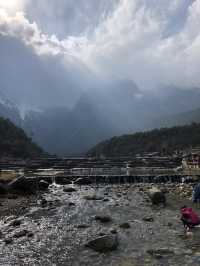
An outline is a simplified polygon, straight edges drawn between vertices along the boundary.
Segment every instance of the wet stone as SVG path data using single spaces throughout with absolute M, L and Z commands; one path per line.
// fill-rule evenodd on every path
M 110 216 L 96 215 L 95 218 L 96 221 L 100 221 L 102 223 L 107 223 L 112 221 L 112 218 Z
M 88 242 L 85 246 L 94 250 L 95 251 L 99 252 L 103 252 L 103 253 L 112 251 L 117 249 L 119 243 L 116 235 L 104 235 Z
M 70 206 L 74 206 L 77 205 L 73 202 L 69 202 L 68 205 Z
M 47 201 L 47 200 L 43 198 L 40 202 L 40 204 L 42 207 L 46 207 L 48 202 Z
M 108 198 L 104 198 L 103 200 L 104 202 L 108 202 L 110 200 Z
M 111 235 L 112 234 L 117 234 L 117 230 L 113 228 L 110 230 Z
M 151 249 L 147 250 L 147 253 L 152 256 L 158 258 L 169 255 L 173 255 L 175 254 L 174 250 L 166 248 L 159 248 L 157 249 Z
M 12 244 L 13 240 L 12 238 L 7 238 L 5 239 L 4 240 L 5 244 L 7 245 Z
M 28 233 L 29 232 L 25 229 L 22 230 L 14 233 L 13 237 L 16 238 L 20 238 L 26 236 Z
M 148 194 L 153 204 L 157 205 L 162 203 L 163 204 L 167 203 L 166 202 L 166 198 L 165 195 L 162 191 L 155 187 L 151 188 L 148 192 Z
M 28 238 L 32 238 L 34 236 L 33 232 L 28 232 L 27 235 Z
M 148 222 L 153 222 L 154 220 L 154 218 L 152 217 L 145 217 L 144 216 L 143 221 Z
M 120 224 L 120 228 L 124 229 L 128 229 L 131 228 L 131 225 L 127 222 Z
M 170 222 L 168 222 L 167 225 L 168 227 L 172 227 L 174 225 Z
M 103 197 L 95 195 L 95 194 L 91 195 L 85 195 L 84 198 L 86 200 L 98 200 L 96 201 L 101 200 L 103 199 Z
M 38 185 L 40 190 L 47 190 L 49 186 L 49 183 L 46 181 L 42 180 L 38 182 L 40 183 Z
M 21 220 L 16 219 L 16 220 L 10 222 L 9 226 L 11 226 L 16 227 L 21 225 Z
M 72 187 L 64 187 L 63 192 L 69 193 L 74 192 L 78 191 L 74 188 Z
M 79 229 L 85 229 L 91 227 L 87 224 L 81 224 L 76 227 Z
M 2 184 L 0 184 L 0 195 L 4 195 L 8 192 L 7 191 L 6 187 Z

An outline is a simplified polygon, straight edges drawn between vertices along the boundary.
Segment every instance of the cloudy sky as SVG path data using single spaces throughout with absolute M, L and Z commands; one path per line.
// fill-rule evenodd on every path
M 105 82 L 120 79 L 132 80 L 143 90 L 154 90 L 172 85 L 183 88 L 194 87 L 200 87 L 200 0 L 71 0 L 0 0 L 0 56 L 2 60 L 0 61 L 1 89 L 12 95 L 13 99 L 21 104 L 34 105 L 40 105 L 58 101 L 69 105 L 76 101 L 83 90 L 97 86 L 102 88 Z

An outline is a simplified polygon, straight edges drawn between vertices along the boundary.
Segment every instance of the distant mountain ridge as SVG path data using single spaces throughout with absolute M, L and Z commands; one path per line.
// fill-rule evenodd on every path
M 169 116 L 165 116 L 161 118 L 154 121 L 154 123 L 153 127 L 165 127 L 176 126 L 185 125 L 189 124 L 193 122 L 196 123 L 200 123 L 200 108 L 197 109 L 181 113 L 174 115 Z
M 193 124 L 184 126 L 180 126 L 169 128 L 163 128 L 145 132 L 140 132 L 133 134 L 127 135 L 123 135 L 119 137 L 114 137 L 101 143 L 100 143 L 88 151 L 88 156 L 100 157 L 102 156 L 107 157 L 128 156 L 132 156 L 138 154 L 142 154 L 146 152 L 150 153 L 153 152 L 157 152 L 167 154 L 172 154 L 176 150 L 180 150 L 187 149 L 191 147 L 195 147 L 200 146 L 200 124 L 194 123 Z

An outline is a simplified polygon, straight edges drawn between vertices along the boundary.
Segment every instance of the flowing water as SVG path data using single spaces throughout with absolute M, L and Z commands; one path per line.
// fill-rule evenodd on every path
M 168 195 L 168 203 L 166 207 L 152 207 L 139 185 L 122 185 L 91 187 L 76 187 L 77 191 L 72 193 L 63 192 L 63 187 L 53 184 L 47 194 L 40 195 L 33 199 L 23 217 L 17 217 L 22 219 L 22 224 L 16 228 L 9 226 L 8 217 L 2 217 L 0 223 L 0 229 L 4 236 L 0 241 L 0 266 L 23 265 L 35 265 L 48 266 L 52 265 L 65 266 L 130 266 L 153 265 L 167 266 L 176 265 L 189 265 L 193 266 L 200 265 L 200 235 L 197 228 L 189 238 L 185 236 L 180 220 L 179 213 L 179 206 L 184 203 L 173 196 Z M 84 247 L 86 242 L 97 237 L 101 233 L 109 233 L 111 229 L 116 229 L 118 233 L 119 245 L 117 250 L 109 253 L 101 254 Z M 33 237 L 26 237 L 14 238 L 11 244 L 5 244 L 4 239 L 12 237 L 15 231 L 25 229 L 33 233 Z M 94 219 L 94 215 L 100 215 L 102 214 L 111 216 L 112 222 L 102 224 Z M 101 196 L 105 199 L 103 200 L 86 200 L 83 196 L 94 193 Z M 155 256 L 149 253 L 148 250 L 155 250 L 163 248 L 166 251 L 159 256 Z M 123 229 L 118 226 L 126 221 L 132 226 L 128 229 Z M 153 217 L 153 222 L 144 222 L 143 217 Z M 48 202 L 41 207 L 41 201 L 44 197 Z M 80 229 L 79 225 L 84 225 Z

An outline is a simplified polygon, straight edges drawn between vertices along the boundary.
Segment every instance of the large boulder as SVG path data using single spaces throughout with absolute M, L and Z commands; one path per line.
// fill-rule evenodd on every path
M 103 223 L 107 223 L 112 221 L 112 218 L 110 216 L 106 215 L 96 215 L 95 218 L 96 221 L 99 221 Z
M 69 193 L 74 192 L 76 192 L 76 189 L 75 188 L 70 186 L 67 186 L 63 188 L 63 192 Z
M 42 180 L 40 180 L 38 184 L 38 188 L 43 191 L 48 189 L 49 185 L 50 184 L 46 181 Z
M 117 249 L 119 242 L 118 244 L 118 240 L 117 235 L 104 235 L 106 236 L 102 236 L 90 241 L 86 244 L 86 247 L 88 247 L 98 252 L 103 252 L 103 253 L 112 251 Z
M 3 195 L 7 194 L 7 189 L 5 185 L 1 184 L 0 185 L 0 196 Z
M 83 177 L 85 178 L 79 178 L 73 183 L 80 185 L 88 185 L 92 183 L 91 179 L 87 177 Z
M 154 187 L 148 190 L 148 194 L 153 204 L 162 204 L 160 203 L 165 204 L 166 202 L 166 197 L 164 193 L 156 187 Z
M 15 179 L 8 184 L 8 190 L 9 192 L 13 192 L 28 193 L 33 193 L 37 190 L 38 184 L 37 178 L 28 178 L 24 176 L 22 176 L 20 177 Z

